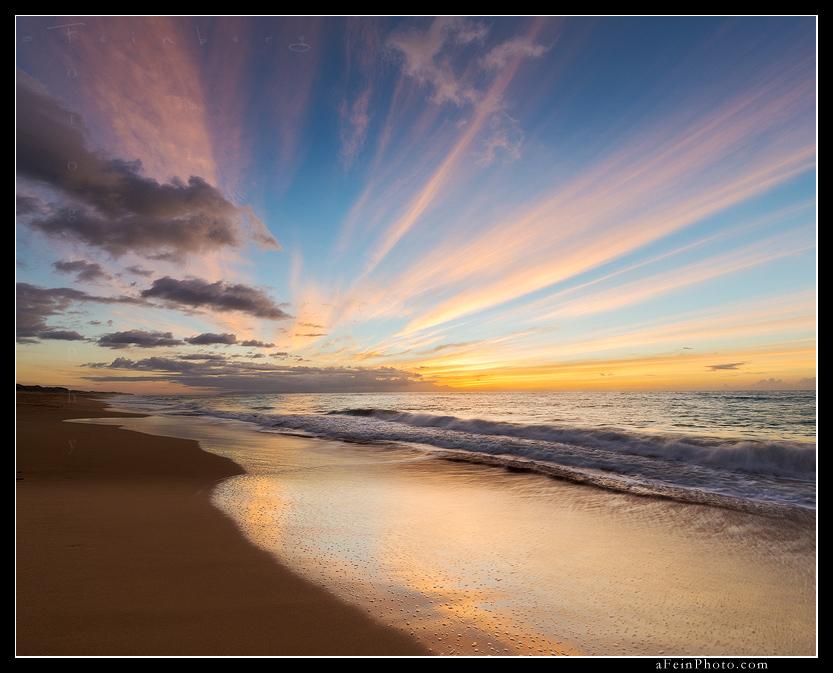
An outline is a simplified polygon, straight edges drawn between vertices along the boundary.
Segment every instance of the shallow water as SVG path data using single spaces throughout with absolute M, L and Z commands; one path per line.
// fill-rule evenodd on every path
M 815 393 L 806 391 L 762 392 L 521 393 L 327 394 L 122 397 L 119 403 L 138 410 L 168 415 L 248 421 L 264 432 L 301 435 L 367 443 L 391 443 L 423 452 L 441 453 L 447 458 L 519 468 L 625 492 L 636 491 L 684 501 L 771 512 L 775 516 L 795 516 L 815 508 L 816 474 Z

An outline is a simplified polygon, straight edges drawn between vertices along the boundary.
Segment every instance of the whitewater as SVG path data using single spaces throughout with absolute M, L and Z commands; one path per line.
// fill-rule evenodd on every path
M 344 441 L 403 446 L 447 460 L 476 462 L 543 474 L 615 490 L 788 515 L 815 508 L 816 472 L 815 391 L 743 391 L 739 392 L 663 392 L 383 394 L 324 394 L 181 396 L 139 396 L 120 399 L 119 406 L 151 413 L 248 421 L 265 433 L 294 434 Z

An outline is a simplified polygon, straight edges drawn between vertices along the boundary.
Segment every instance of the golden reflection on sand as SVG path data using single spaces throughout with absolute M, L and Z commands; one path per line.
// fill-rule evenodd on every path
M 739 513 L 630 496 L 489 467 L 421 461 L 369 464 L 361 449 L 333 446 L 341 463 L 338 470 L 300 471 L 280 477 L 281 497 L 289 500 L 279 532 L 261 524 L 242 524 L 250 538 L 346 598 L 362 602 L 382 620 L 415 635 L 437 651 L 450 654 L 545 654 L 566 652 L 596 654 L 793 654 L 813 652 L 813 529 Z M 264 489 L 253 484 L 266 477 L 237 477 L 220 488 L 218 499 L 259 498 Z M 258 510 L 278 510 L 278 499 L 260 502 Z M 351 467 L 344 457 L 353 456 L 358 463 Z M 228 501 L 222 506 L 239 516 Z

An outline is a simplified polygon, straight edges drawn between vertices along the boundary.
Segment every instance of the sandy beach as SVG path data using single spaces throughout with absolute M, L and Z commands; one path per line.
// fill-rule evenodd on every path
M 103 410 L 105 405 L 79 395 L 17 393 L 16 608 L 16 655 L 426 655 L 427 649 L 399 632 L 374 622 L 359 611 L 280 566 L 272 556 L 248 543 L 230 520 L 210 505 L 209 494 L 218 481 L 242 472 L 234 462 L 202 451 L 194 441 L 156 437 L 111 427 L 62 423 L 67 418 L 128 416 Z
M 123 399 L 120 411 L 80 395 L 18 393 L 17 444 L 17 655 L 393 655 L 812 656 L 815 650 L 815 516 L 770 516 L 750 512 L 634 495 L 551 477 L 437 456 L 399 444 L 332 441 L 305 435 L 259 432 L 259 425 L 227 417 L 159 415 Z

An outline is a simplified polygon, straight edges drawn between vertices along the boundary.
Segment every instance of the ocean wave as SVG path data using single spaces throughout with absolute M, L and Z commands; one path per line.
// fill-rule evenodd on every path
M 672 460 L 800 479 L 814 479 L 816 469 L 816 451 L 814 446 L 793 442 L 741 440 L 660 433 L 644 434 L 612 428 L 584 428 L 547 425 L 524 425 L 480 419 L 463 419 L 452 416 L 405 412 L 383 409 L 347 409 L 329 414 L 371 418 L 421 428 L 432 428 L 490 437 L 508 437 L 560 445 L 569 445 L 606 451 Z
M 143 410 L 183 416 L 203 416 L 254 423 L 262 432 L 311 436 L 351 442 L 390 443 L 432 453 L 438 458 L 469 461 L 540 473 L 607 488 L 707 504 L 722 504 L 735 500 L 764 506 L 815 508 L 816 447 L 810 442 L 731 438 L 666 432 L 650 432 L 612 427 L 586 427 L 565 423 L 519 423 L 374 407 L 347 407 L 303 413 L 278 413 L 262 400 L 234 405 L 225 400 L 173 399 L 154 401 Z
M 300 431 L 327 438 L 353 441 L 394 443 L 437 452 L 441 458 L 496 464 L 547 474 L 611 489 L 655 495 L 704 504 L 716 504 L 718 499 L 757 502 L 760 506 L 813 508 L 815 504 L 815 448 L 792 443 L 737 441 L 716 438 L 641 434 L 612 429 L 587 429 L 572 427 L 518 425 L 510 423 L 380 409 L 347 409 L 342 412 L 323 415 L 275 415 L 260 420 L 264 430 L 273 432 Z

